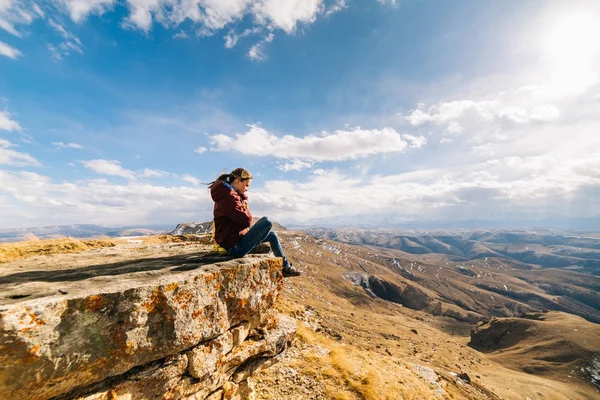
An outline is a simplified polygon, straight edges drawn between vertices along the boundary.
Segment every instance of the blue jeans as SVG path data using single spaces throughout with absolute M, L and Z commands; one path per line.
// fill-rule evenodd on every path
M 276 257 L 282 257 L 284 267 L 286 267 L 289 263 L 283 252 L 277 233 L 271 230 L 272 228 L 272 223 L 268 217 L 263 217 L 258 220 L 240 240 L 236 246 L 227 250 L 229 256 L 238 258 L 246 255 L 262 242 L 269 242 L 272 250 Z

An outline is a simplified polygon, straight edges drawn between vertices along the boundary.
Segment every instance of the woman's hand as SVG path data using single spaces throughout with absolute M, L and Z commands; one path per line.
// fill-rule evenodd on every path
M 239 235 L 242 236 L 248 233 L 249 229 L 250 228 L 246 228 L 240 232 Z

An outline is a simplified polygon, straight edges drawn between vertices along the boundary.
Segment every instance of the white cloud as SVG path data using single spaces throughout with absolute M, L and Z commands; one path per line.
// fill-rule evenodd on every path
M 592 132 L 600 128 L 600 116 L 594 110 L 593 93 L 597 93 L 600 82 L 583 92 L 578 94 L 563 91 L 560 87 L 551 84 L 521 85 L 515 89 L 509 88 L 499 91 L 483 92 L 477 97 L 466 100 L 442 101 L 433 105 L 420 104 L 405 118 L 417 133 L 427 128 L 428 139 L 434 143 L 439 142 L 451 153 L 438 155 L 445 159 L 462 160 L 465 164 L 488 157 L 499 159 L 510 156 L 524 157 L 551 154 L 559 159 L 568 158 L 577 158 L 588 153 L 596 146 L 600 146 L 600 142 Z
M 71 52 L 76 52 L 80 54 L 83 54 L 82 44 L 79 38 L 70 32 L 60 24 L 53 20 L 49 20 L 48 24 L 60 34 L 64 41 L 60 43 L 56 46 L 52 45 L 49 45 L 49 48 L 53 55 L 53 58 L 58 59 L 56 60 L 62 59 L 66 56 L 70 55 Z
M 417 126 L 421 125 L 428 122 L 432 122 L 435 120 L 433 116 L 427 113 L 426 113 L 420 109 L 415 109 L 417 110 L 413 110 L 410 116 L 405 117 L 405 119 L 409 121 L 412 125 Z
M 599 215 L 593 199 L 586 200 L 586 188 L 600 189 L 600 158 L 600 152 L 594 156 L 587 156 L 582 160 L 563 160 L 552 157 L 531 157 L 502 159 L 497 163 L 470 162 L 458 168 L 438 168 L 419 170 L 396 175 L 370 176 L 360 180 L 356 176 L 318 170 L 313 171 L 313 177 L 300 181 L 268 181 L 260 192 L 250 194 L 254 210 L 267 213 L 277 220 L 300 222 L 321 218 L 346 217 L 345 223 L 356 223 L 355 216 L 367 217 L 366 222 L 375 223 L 379 215 L 385 223 L 407 220 L 448 220 L 516 218 L 542 218 L 551 215 L 563 215 L 571 217 L 586 217 Z M 584 207 L 574 206 L 583 202 Z
M 410 148 L 420 148 L 424 146 L 427 142 L 426 138 L 422 136 L 416 136 L 405 134 L 401 136 L 408 144 Z
M 165 177 L 170 175 L 168 172 L 160 170 L 145 168 L 142 173 L 142 177 L 151 178 L 158 178 Z
M 13 35 L 18 37 L 22 37 L 22 33 L 16 28 L 20 25 L 30 25 L 37 17 L 43 17 L 43 13 L 39 7 L 34 3 L 22 0 L 0 0 L 0 28 Z
M 389 128 L 367 130 L 357 127 L 350 130 L 338 130 L 332 133 L 324 132 L 320 136 L 310 135 L 299 137 L 288 135 L 278 137 L 255 125 L 250 125 L 248 132 L 231 137 L 220 134 L 209 137 L 214 151 L 237 151 L 244 154 L 264 156 L 273 156 L 284 159 L 300 159 L 308 162 L 331 161 L 340 161 L 373 155 L 402 152 L 408 147 L 421 147 L 425 142 L 425 138 L 399 134 L 395 129 Z
M 150 31 L 153 21 L 153 13 L 160 13 L 162 1 L 158 0 L 128 0 L 126 3 L 130 13 L 126 20 L 128 25 L 139 29 L 146 32 Z M 191 3 L 193 8 L 195 7 L 195 3 Z
M 266 24 L 271 24 L 278 28 L 283 30 L 288 33 L 292 33 L 295 30 L 298 23 L 310 23 L 314 22 L 318 13 L 321 9 L 322 0 L 262 0 L 254 3 L 252 8 L 256 19 L 261 23 Z
M 269 35 L 251 47 L 248 53 L 249 58 L 255 61 L 266 61 L 267 57 L 264 51 L 265 44 L 273 41 L 274 37 L 273 33 L 269 33 Z
M 53 20 L 49 20 L 48 23 L 51 27 L 57 31 L 63 38 L 63 39 L 76 42 L 79 45 L 81 45 L 80 39 L 64 28 L 64 26 Z
M 117 2 L 114 0 L 56 0 L 58 4 L 64 8 L 69 14 L 72 20 L 77 23 L 83 22 L 90 14 L 102 15 L 104 13 L 112 9 Z
M 553 156 L 505 157 L 493 162 L 470 162 L 457 168 L 441 168 L 419 169 L 398 174 L 379 175 L 360 178 L 336 171 L 314 170 L 312 176 L 301 181 L 279 181 L 255 182 L 264 186 L 250 191 L 253 211 L 258 214 L 266 213 L 278 221 L 302 222 L 322 218 L 347 218 L 346 223 L 359 223 L 358 217 L 367 218 L 361 222 L 375 223 L 379 220 L 389 223 L 411 220 L 431 220 L 496 219 L 500 216 L 518 218 L 533 218 L 551 215 L 568 215 L 572 217 L 585 217 L 597 215 L 595 199 L 586 188 L 600 189 L 600 154 L 596 151 L 578 159 L 560 159 Z M 0 209 L 0 218 L 7 223 L 39 225 L 51 218 L 60 223 L 97 223 L 122 225 L 131 223 L 168 222 L 174 224 L 184 221 L 209 220 L 212 204 L 206 188 L 167 187 L 148 185 L 131 179 L 127 184 L 113 184 L 101 179 L 56 184 L 48 177 L 28 172 L 13 172 L 0 170 L 0 195 L 4 194 L 14 201 L 7 204 L 16 207 L 9 213 Z M 186 175 L 181 178 L 197 187 L 201 182 L 193 176 Z
M 60 148 L 65 148 L 80 149 L 84 149 L 84 147 L 76 143 L 70 142 L 71 143 L 56 142 L 52 142 L 52 144 Z
M 209 35 L 230 23 L 241 20 L 248 9 L 251 0 L 207 0 L 175 2 L 167 0 L 126 0 L 130 13 L 126 20 L 126 25 L 149 33 L 154 22 L 160 23 L 167 27 L 177 26 L 187 20 L 197 25 L 200 32 L 204 32 L 203 35 Z
M 525 110 L 521 108 L 517 107 L 508 107 L 500 112 L 499 116 L 519 124 L 524 124 L 530 121 L 529 113 Z
M 2 55 L 10 58 L 15 59 L 21 56 L 21 52 L 15 48 L 1 41 L 0 42 L 0 55 Z
M 136 179 L 135 173 L 133 171 L 123 168 L 118 161 L 112 160 L 95 159 L 95 160 L 84 161 L 80 162 L 87 168 L 90 169 L 99 174 L 104 175 L 115 176 L 119 176 L 128 179 Z
M 231 31 L 224 36 L 225 42 L 225 47 L 228 48 L 232 48 L 236 45 L 238 40 L 240 36 L 236 35 L 235 32 Z
M 530 118 L 535 121 L 546 122 L 554 121 L 559 118 L 560 114 L 559 110 L 556 106 L 549 104 L 536 107 L 531 111 Z
M 328 11 L 324 9 L 322 0 L 201 0 L 183 1 L 161 0 L 124 0 L 124 5 L 128 8 L 129 12 L 124 22 L 127 26 L 149 32 L 154 22 L 159 23 L 167 27 L 175 27 L 186 21 L 196 24 L 200 31 L 209 34 L 223 28 L 227 25 L 241 20 L 248 13 L 258 25 L 274 29 L 280 29 L 288 33 L 293 33 L 299 23 L 309 24 L 315 21 L 319 13 L 340 11 L 345 5 L 345 1 L 338 0 Z M 59 4 L 63 10 L 67 11 L 74 22 L 79 23 L 83 21 L 91 14 L 101 15 L 113 9 L 117 3 L 115 0 L 59 0 Z
M 263 50 L 263 46 L 262 42 L 260 42 L 255 44 L 249 49 L 248 54 L 249 58 L 255 61 L 264 61 L 266 60 L 266 56 Z
M 278 169 L 279 169 L 285 172 L 292 171 L 300 171 L 312 167 L 311 163 L 306 162 L 296 159 L 291 163 L 287 163 L 278 165 Z
M 548 123 L 558 120 L 561 115 L 559 107 L 555 104 L 542 102 L 529 90 L 523 91 L 509 91 L 489 96 L 497 98 L 493 100 L 460 100 L 444 102 L 426 108 L 423 103 L 404 118 L 414 126 L 419 126 L 429 124 L 442 127 L 447 134 L 456 134 L 485 129 L 492 131 L 506 122 L 515 124 Z
M 173 38 L 176 39 L 187 39 L 189 37 L 187 33 L 183 31 L 181 31 L 174 35 L 173 34 Z
M 427 123 L 432 123 L 439 125 L 447 124 L 458 121 L 469 112 L 473 113 L 480 118 L 484 120 L 489 120 L 494 118 L 495 114 L 492 110 L 497 109 L 497 103 L 486 101 L 477 102 L 470 100 L 461 100 L 457 101 L 444 102 L 430 107 L 425 111 L 418 109 L 414 110 L 409 116 L 405 117 L 412 125 L 417 126 Z
M 58 0 L 47 3 L 47 8 L 53 7 L 60 12 L 68 14 L 71 20 L 78 24 L 82 23 L 91 15 L 101 16 L 112 11 L 120 4 L 127 8 L 128 12 L 120 23 L 123 27 L 142 31 L 146 33 L 150 32 L 155 23 L 160 24 L 166 28 L 176 28 L 185 23 L 191 23 L 191 29 L 199 36 L 210 36 L 229 25 L 233 25 L 247 18 L 252 21 L 253 26 L 238 34 L 232 29 L 224 36 L 226 48 L 233 48 L 240 38 L 268 31 L 267 36 L 249 49 L 248 56 L 253 60 L 266 60 L 264 49 L 265 44 L 273 40 L 273 31 L 281 30 L 288 34 L 294 33 L 299 24 L 312 24 L 319 15 L 330 15 L 346 7 L 346 0 L 335 0 L 327 8 L 322 0 L 124 0 L 120 2 L 113 0 Z M 0 5 L 0 27 L 13 35 L 22 36 L 16 26 L 31 24 L 34 19 L 47 17 L 43 10 L 34 3 L 23 0 L 1 0 Z M 65 42 L 47 45 L 54 59 L 59 61 L 71 52 L 83 53 L 81 41 L 54 19 L 49 19 L 47 23 L 62 35 Z M 181 30 L 172 37 L 181 39 L 187 38 L 188 34 Z M 19 54 L 12 50 L 13 58 Z
M 207 148 L 202 146 L 201 146 L 197 148 L 193 151 L 199 154 L 201 154 L 207 151 Z
M 11 114 L 6 111 L 0 111 L 0 130 L 13 131 L 21 131 L 22 129 L 20 125 L 15 121 L 11 119 Z
M 201 181 L 194 177 L 188 174 L 186 174 L 182 176 L 181 179 L 187 182 L 191 183 L 196 186 L 201 184 Z
M 147 223 L 167 223 L 175 225 L 180 222 L 209 220 L 212 216 L 212 201 L 206 187 L 158 186 L 131 180 L 124 184 L 116 184 L 100 179 L 58 183 L 46 176 L 25 171 L 19 172 L 8 171 L 0 169 L 0 194 L 3 198 L 0 210 L 0 219 L 5 226 L 21 227 L 63 223 L 93 223 L 112 226 L 118 226 Z
M 34 158 L 27 153 L 23 153 L 10 149 L 10 147 L 15 147 L 15 145 L 8 141 L 4 139 L 0 139 L 0 165 L 7 165 L 19 167 L 30 166 L 40 166 L 41 164 Z
M 45 17 L 45 13 L 43 11 L 37 4 L 33 3 L 32 6 L 32 7 L 35 12 L 40 18 L 44 18 Z
M 325 15 L 328 16 L 344 9 L 347 7 L 346 0 L 338 0 L 330 6 L 325 12 Z
M 225 48 L 233 48 L 237 43 L 239 39 L 252 35 L 259 34 L 263 29 L 259 27 L 255 27 L 250 29 L 251 28 L 244 30 L 240 35 L 236 34 L 234 30 L 230 30 L 224 37 L 225 41 Z
M 63 59 L 62 53 L 60 49 L 53 45 L 54 44 L 49 43 L 47 46 L 48 49 L 51 53 L 52 58 L 56 61 L 59 61 Z

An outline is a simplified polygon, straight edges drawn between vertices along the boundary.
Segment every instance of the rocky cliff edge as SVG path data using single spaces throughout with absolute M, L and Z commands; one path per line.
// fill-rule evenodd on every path
M 95 256 L 88 253 L 49 260 L 57 265 L 42 267 L 39 260 L 27 260 L 4 265 L 0 278 L 0 370 L 0 398 L 54 399 L 206 399 L 228 399 L 240 397 L 247 386 L 246 379 L 255 371 L 274 362 L 274 358 L 286 348 L 297 330 L 295 320 L 276 314 L 273 306 L 282 288 L 281 259 L 258 255 L 232 260 L 208 254 L 208 249 L 199 248 L 196 254 L 171 254 L 160 257 L 122 259 L 113 250 L 101 249 Z

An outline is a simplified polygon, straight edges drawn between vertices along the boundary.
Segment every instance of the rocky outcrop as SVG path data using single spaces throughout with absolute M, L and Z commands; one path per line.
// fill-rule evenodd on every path
M 206 222 L 191 222 L 179 223 L 174 230 L 168 234 L 175 235 L 193 234 L 197 235 L 212 234 L 212 221 L 208 221 Z M 285 230 L 285 228 L 278 223 L 274 221 L 272 229 L 278 231 Z M 254 217 L 252 223 L 254 223 L 259 219 Z
M 216 399 L 248 388 L 246 380 L 254 370 L 270 363 L 275 356 L 285 349 L 295 332 L 295 321 L 274 314 L 272 307 L 282 287 L 281 260 L 264 256 L 252 256 L 238 260 L 196 255 L 188 257 L 182 265 L 180 259 L 164 260 L 164 269 L 153 265 L 153 272 L 145 272 L 140 266 L 120 275 L 90 279 L 86 290 L 67 280 L 60 281 L 61 276 L 74 278 L 62 269 L 58 275 L 44 275 L 48 285 L 56 285 L 64 295 L 53 295 L 31 299 L 0 298 L 0 398 L 56 399 L 151 399 L 155 398 L 176 399 Z M 13 279 L 25 288 L 33 282 Z M 11 283 L 11 277 L 4 276 L 1 283 Z
M 372 296 L 396 303 L 401 304 L 406 307 L 417 310 L 421 310 L 429 306 L 435 300 L 422 290 L 414 286 L 410 285 L 399 286 L 377 276 L 363 273 L 352 272 L 345 275 L 351 282 L 362 287 L 368 293 Z
M 172 235 L 195 234 L 212 234 L 212 221 L 207 222 L 194 222 L 182 223 L 178 224 L 174 230 L 169 233 Z
M 260 328 L 250 331 L 248 323 L 240 324 L 214 339 L 204 342 L 185 351 L 134 369 L 116 378 L 111 378 L 89 387 L 77 389 L 63 395 L 53 398 L 53 400 L 64 400 L 75 399 L 79 400 L 146 399 L 226 399 L 250 397 L 251 387 L 249 379 L 253 373 L 260 369 L 271 365 L 277 361 L 277 357 L 288 345 L 296 332 L 296 321 L 289 317 L 273 314 L 267 323 Z

